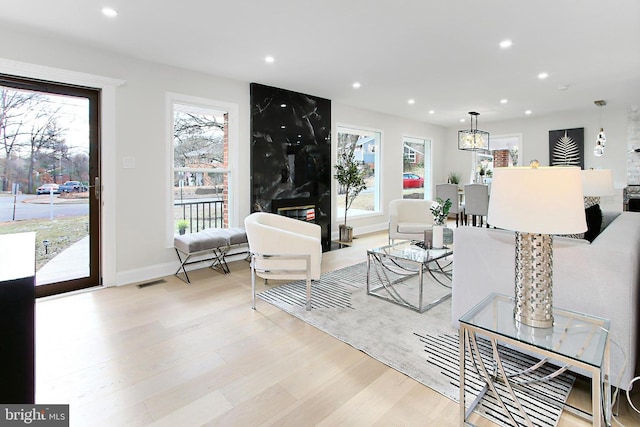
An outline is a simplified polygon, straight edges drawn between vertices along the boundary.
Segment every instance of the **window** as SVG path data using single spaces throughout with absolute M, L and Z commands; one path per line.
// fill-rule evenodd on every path
M 353 149 L 356 160 L 362 164 L 362 168 L 366 171 L 365 179 L 367 188 L 360 193 L 356 198 L 348 211 L 348 216 L 350 218 L 375 212 L 379 212 L 380 187 L 379 183 L 380 147 L 382 136 L 382 132 L 377 130 L 354 126 L 337 125 L 337 153 L 339 158 L 342 151 L 348 149 Z M 338 203 L 338 217 L 344 217 L 344 204 Z M 338 196 L 337 200 L 342 200 L 344 197 L 343 189 L 338 188 Z
M 232 172 L 229 155 L 234 133 L 230 132 L 237 107 L 214 101 L 184 97 L 173 94 L 170 98 L 171 136 L 171 196 L 170 231 L 171 241 L 178 228 L 178 221 L 182 222 L 186 221 L 186 233 L 196 232 L 206 228 L 228 228 L 230 224 L 231 205 L 230 201 L 232 194 L 230 186 Z
M 505 150 L 509 150 L 509 166 L 522 166 L 521 152 L 522 146 L 522 134 L 517 134 L 515 135 L 504 135 L 492 137 L 490 147 L 492 151 Z
M 492 179 L 494 166 L 496 168 L 495 158 L 498 166 L 522 166 L 521 153 L 522 139 L 521 135 L 504 135 L 500 136 L 491 137 L 490 146 L 491 151 L 482 151 L 474 152 L 471 175 L 472 181 L 483 183 L 490 183 Z M 501 154 L 508 152 L 506 157 Z
M 431 195 L 430 172 L 430 154 L 431 146 L 430 141 L 422 138 L 406 137 L 406 135 L 403 139 L 403 199 L 429 199 Z

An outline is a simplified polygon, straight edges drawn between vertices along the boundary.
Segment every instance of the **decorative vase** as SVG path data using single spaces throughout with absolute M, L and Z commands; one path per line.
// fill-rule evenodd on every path
M 432 228 L 432 244 L 433 248 L 442 248 L 444 245 L 444 235 L 443 237 L 444 226 L 442 225 L 434 225 Z
M 347 226 L 347 225 L 343 224 L 339 225 L 339 241 L 344 242 L 350 243 L 353 239 L 353 229 L 351 226 Z

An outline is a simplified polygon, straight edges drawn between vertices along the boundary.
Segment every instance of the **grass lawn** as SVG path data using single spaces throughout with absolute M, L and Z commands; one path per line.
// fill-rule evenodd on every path
M 60 218 L 52 220 L 48 219 L 38 219 L 13 221 L 0 223 L 0 234 L 6 234 L 26 232 L 36 232 L 36 271 L 38 270 L 51 259 L 68 247 L 82 238 L 88 235 L 88 216 L 72 217 Z M 47 253 L 45 253 L 45 248 L 42 243 L 45 239 L 50 241 Z

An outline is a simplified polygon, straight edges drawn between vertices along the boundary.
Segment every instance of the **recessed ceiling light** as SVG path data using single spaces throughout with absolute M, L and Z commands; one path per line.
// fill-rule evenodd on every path
M 288 107 L 287 106 L 287 104 L 283 103 L 279 106 L 282 108 Z
M 352 85 L 352 87 L 356 89 L 361 87 L 361 84 L 358 82 L 354 82 Z
M 104 7 L 101 12 L 102 12 L 102 14 L 108 17 L 114 17 L 118 15 L 118 12 L 112 8 Z
M 281 125 L 281 129 L 285 129 L 287 127 L 285 125 Z
M 527 115 L 531 115 L 532 114 L 532 110 L 526 110 L 524 113 Z
M 539 73 L 537 77 L 542 80 L 548 78 L 548 73 L 544 72 L 540 72 L 542 73 Z
M 276 60 L 275 59 L 273 56 L 266 56 L 265 59 L 266 62 L 268 63 L 272 63 Z
M 435 114 L 435 111 L 433 110 L 429 110 L 428 114 L 433 115 L 431 114 Z
M 501 104 L 505 104 L 508 103 L 508 100 L 505 98 L 501 99 L 500 102 Z
M 463 123 L 467 120 L 465 118 L 461 118 L 460 121 L 462 123 Z
M 502 41 L 499 44 L 500 48 L 506 49 L 512 46 L 512 41 L 507 39 Z
M 410 104 L 415 104 L 415 100 L 413 99 L 409 99 L 408 102 Z

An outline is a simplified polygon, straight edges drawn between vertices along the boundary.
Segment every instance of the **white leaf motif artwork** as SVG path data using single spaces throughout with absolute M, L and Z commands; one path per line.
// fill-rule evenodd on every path
M 563 165 L 580 166 L 580 152 L 578 144 L 573 139 L 567 135 L 567 131 L 565 131 L 564 136 L 558 139 L 553 149 L 552 160 L 551 165 Z

